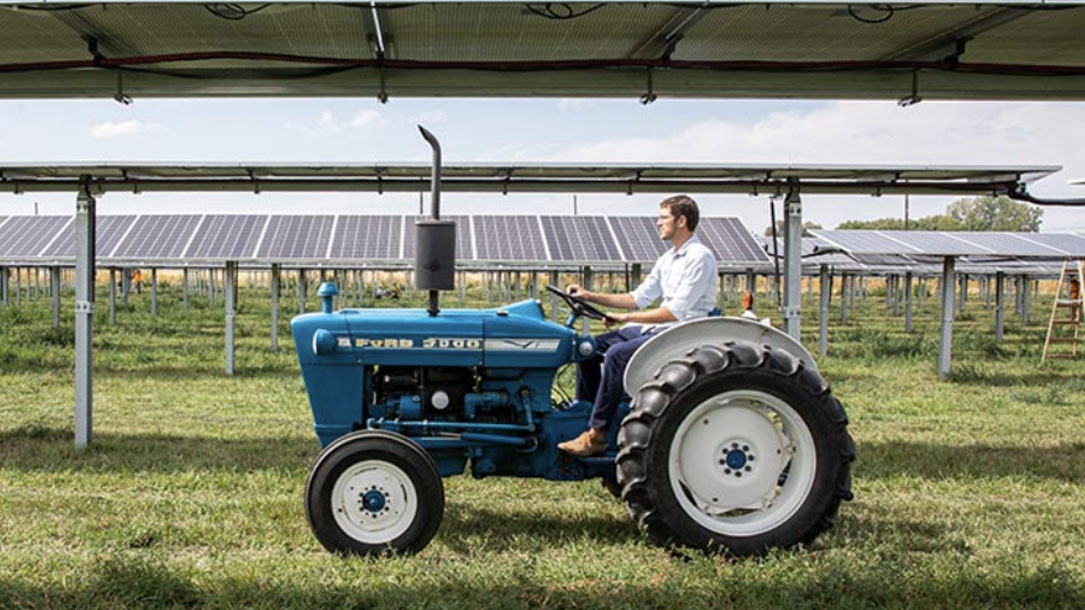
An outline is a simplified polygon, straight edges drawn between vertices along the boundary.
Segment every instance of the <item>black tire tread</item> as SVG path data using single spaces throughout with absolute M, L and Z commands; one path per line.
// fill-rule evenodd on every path
M 835 480 L 835 489 L 820 516 L 795 542 L 804 545 L 811 543 L 818 535 L 834 526 L 841 502 L 852 500 L 850 465 L 855 458 L 855 445 L 847 430 L 848 419 L 842 405 L 831 393 L 829 385 L 819 373 L 803 366 L 801 361 L 785 351 L 734 340 L 721 345 L 704 345 L 689 351 L 684 358 L 673 360 L 663 365 L 649 382 L 643 385 L 634 397 L 630 414 L 622 421 L 618 439 L 617 476 L 623 499 L 632 518 L 654 543 L 667 547 L 688 545 L 662 516 L 652 500 L 646 460 L 652 440 L 674 399 L 686 389 L 709 376 L 736 369 L 766 371 L 806 395 L 831 424 L 831 445 L 839 450 L 840 465 Z M 763 554 L 767 547 L 746 553 L 719 547 L 700 549 L 709 553 L 748 554 Z

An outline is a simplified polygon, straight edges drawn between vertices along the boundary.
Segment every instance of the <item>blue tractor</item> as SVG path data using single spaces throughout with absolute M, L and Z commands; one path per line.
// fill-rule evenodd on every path
M 714 317 L 683 323 L 655 336 L 636 352 L 623 379 L 629 397 L 608 435 L 609 449 L 601 456 L 584 458 L 565 454 L 555 447 L 586 429 L 591 403 L 558 397 L 552 389 L 560 368 L 596 356 L 595 340 L 574 330 L 578 318 L 606 316 L 591 305 L 550 286 L 572 310 L 564 325 L 547 320 L 539 301 L 529 300 L 494 309 L 439 310 L 436 291 L 453 287 L 455 226 L 438 218 L 439 146 L 423 129 L 434 150 L 434 220 L 418 223 L 416 286 L 431 291 L 428 309 L 333 309 L 334 284 L 321 286 L 322 312 L 296 316 L 291 327 L 322 450 L 310 471 L 305 494 L 306 512 L 316 538 L 331 552 L 364 555 L 417 552 L 426 546 L 439 528 L 444 507 L 443 477 L 470 472 L 474 477 L 509 476 L 571 481 L 597 478 L 625 503 L 632 517 L 654 542 L 741 556 L 809 542 L 834 524 L 841 500 L 850 499 L 850 463 L 855 455 L 844 412 L 806 350 L 789 336 L 757 322 L 736 318 Z

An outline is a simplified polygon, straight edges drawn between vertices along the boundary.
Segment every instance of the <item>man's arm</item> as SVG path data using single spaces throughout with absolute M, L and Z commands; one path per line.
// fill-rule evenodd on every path
M 632 293 L 619 294 L 599 293 L 588 291 L 576 285 L 571 285 L 568 291 L 575 296 L 587 301 L 605 306 L 611 308 L 636 309 L 637 307 L 635 300 Z
M 678 320 L 667 306 L 663 306 L 643 311 L 636 311 L 628 313 L 610 313 L 609 316 L 617 322 L 625 323 L 656 324 L 671 322 Z

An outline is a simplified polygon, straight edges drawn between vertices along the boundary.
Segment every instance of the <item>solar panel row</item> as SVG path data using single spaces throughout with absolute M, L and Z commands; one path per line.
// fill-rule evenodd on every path
M 816 235 L 854 254 L 861 255 L 886 254 L 902 254 L 939 257 L 950 256 L 1006 256 L 1029 257 L 1085 257 L 1085 238 L 1069 233 L 1059 234 L 992 232 L 933 232 L 929 231 L 817 230 Z
M 141 216 L 100 216 L 97 234 L 97 254 L 102 257 L 145 260 L 162 259 L 226 260 L 230 259 L 399 261 L 414 259 L 414 216 L 341 215 L 283 216 L 223 215 L 145 215 Z M 499 262 L 653 262 L 666 248 L 651 217 L 626 216 L 511 216 L 481 215 L 449 217 L 457 222 L 457 259 Z M 817 231 L 828 242 L 856 254 L 879 254 L 1046 257 L 1085 256 L 1085 237 L 1073 234 L 953 233 L 885 231 Z M 74 229 L 71 216 L 0 217 L 0 256 L 9 258 L 66 257 L 74 256 Z M 759 243 L 736 218 L 703 218 L 697 232 L 722 264 L 764 264 L 770 260 Z

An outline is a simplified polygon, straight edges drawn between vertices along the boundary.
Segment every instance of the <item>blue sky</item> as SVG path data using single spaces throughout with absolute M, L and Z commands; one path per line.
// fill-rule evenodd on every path
M 1085 177 L 1085 103 L 968 103 L 928 102 L 901 109 L 894 102 L 708 101 L 662 99 L 646 107 L 633 100 L 587 100 L 393 99 L 385 106 L 372 99 L 257 99 L 136 100 L 131 107 L 104 100 L 0 101 L 0 162 L 320 162 L 335 163 L 428 161 L 429 150 L 413 126 L 421 121 L 441 138 L 446 162 L 576 162 L 846 164 L 924 164 L 1062 165 L 1067 169 L 1031 189 L 1040 196 L 1085 196 L 1085 187 L 1069 187 L 1068 181 Z M 100 213 L 261 212 L 288 213 L 408 213 L 417 209 L 417 194 L 302 195 L 111 194 L 100 199 Z M 445 213 L 572 213 L 572 195 L 528 196 L 449 194 L 442 199 Z M 807 197 L 805 217 L 830 228 L 847 219 L 901 215 L 902 197 Z M 766 199 L 736 195 L 698 197 L 706 215 L 736 215 L 757 232 L 769 224 Z M 579 195 L 579 213 L 654 213 L 659 196 Z M 0 195 L 0 214 L 32 213 L 36 201 L 42 214 L 69 214 L 75 206 L 67 194 Z M 1043 231 L 1085 230 L 1085 210 L 1046 208 Z M 941 212 L 950 198 L 912 197 L 913 216 Z

